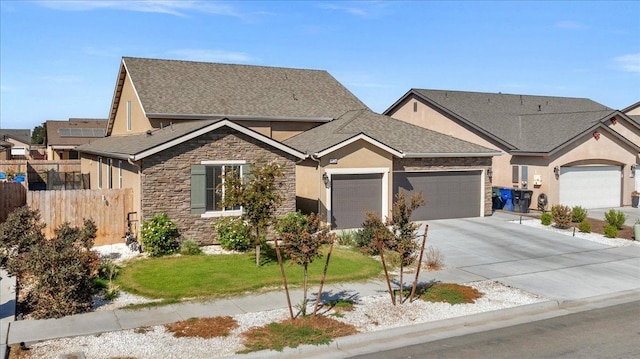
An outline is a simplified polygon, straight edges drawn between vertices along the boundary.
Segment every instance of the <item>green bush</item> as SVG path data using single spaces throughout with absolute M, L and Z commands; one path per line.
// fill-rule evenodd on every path
M 556 227 L 561 228 L 569 228 L 572 218 L 572 212 L 570 207 L 557 204 L 559 205 L 553 205 L 551 209 L 551 214 Z
M 591 224 L 585 220 L 581 221 L 578 227 L 579 231 L 585 233 L 591 233 Z
M 381 220 L 378 214 L 371 212 L 366 212 L 366 218 L 362 225 L 362 229 L 358 230 L 355 234 L 355 243 L 362 253 L 368 255 L 378 255 L 379 251 L 375 239 L 375 234 L 377 233 L 379 239 L 383 241 L 385 247 L 389 248 L 392 241 L 393 235 Z
M 338 244 L 346 246 L 355 246 L 355 233 L 352 231 L 341 231 L 337 236 L 337 240 Z
M 183 241 L 180 245 L 180 251 L 179 251 L 181 255 L 198 255 L 202 254 L 202 250 L 197 242 L 191 239 L 190 239 Z
M 143 222 L 141 230 L 143 249 L 152 256 L 160 256 L 175 253 L 179 247 L 178 243 L 179 233 L 176 225 L 165 213 L 154 215 L 151 220 Z
M 572 209 L 572 222 L 575 223 L 580 223 L 584 221 L 587 216 L 588 212 L 586 209 L 581 206 L 574 206 Z
M 626 220 L 626 216 L 623 212 L 619 211 L 615 211 L 614 209 L 610 209 L 609 211 L 605 213 L 605 219 L 608 224 L 616 227 L 617 230 L 623 229 L 624 224 Z
M 614 225 L 609 224 L 604 227 L 604 233 L 607 238 L 616 238 L 618 233 L 618 230 L 616 226 Z
M 218 236 L 217 239 L 223 249 L 239 251 L 247 251 L 252 243 L 250 229 L 246 222 L 239 218 L 228 217 L 224 217 L 219 219 L 213 224 Z
M 295 212 L 291 212 L 278 219 L 275 226 L 275 230 L 281 235 L 285 233 L 292 234 L 298 234 L 304 231 L 306 227 L 307 221 L 307 217 L 299 211 Z
M 550 213 L 546 212 L 541 215 L 541 224 L 547 226 L 551 225 L 552 221 L 552 216 Z

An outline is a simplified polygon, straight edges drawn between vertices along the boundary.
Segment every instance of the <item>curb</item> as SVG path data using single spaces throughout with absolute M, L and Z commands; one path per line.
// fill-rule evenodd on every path
M 640 300 L 640 289 L 590 297 L 577 300 L 552 300 L 498 310 L 401 327 L 337 338 L 326 346 L 303 345 L 297 348 L 286 348 L 281 352 L 267 350 L 246 354 L 236 355 L 226 358 L 242 358 L 246 359 L 265 358 L 344 358 L 398 348 L 453 337 L 557 317 L 579 312 Z

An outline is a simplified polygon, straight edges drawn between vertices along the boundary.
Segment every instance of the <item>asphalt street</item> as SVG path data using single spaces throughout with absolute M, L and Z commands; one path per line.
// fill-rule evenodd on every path
M 640 358 L 640 300 L 628 303 L 576 313 L 545 320 L 441 340 L 370 354 L 351 357 L 363 359 L 425 359 L 472 358 L 476 359 L 513 358 L 525 359 L 534 358 L 557 358 L 561 359 L 580 358 L 610 358 L 625 359 Z

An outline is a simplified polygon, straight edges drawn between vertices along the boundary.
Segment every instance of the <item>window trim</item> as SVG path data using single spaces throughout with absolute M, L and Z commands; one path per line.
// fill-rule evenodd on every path
M 205 160 L 200 162 L 200 164 L 206 167 L 213 166 L 238 166 L 240 169 L 240 175 L 242 179 L 244 172 L 243 165 L 247 165 L 247 161 L 243 160 L 230 160 L 226 161 L 222 160 Z M 206 199 L 205 202 L 205 212 L 201 214 L 201 218 L 214 218 L 232 216 L 241 216 L 244 210 L 241 206 L 238 210 L 228 210 L 224 209 L 220 211 L 206 209 Z M 206 184 L 206 168 L 205 170 L 205 182 Z M 205 195 L 207 190 L 205 185 Z

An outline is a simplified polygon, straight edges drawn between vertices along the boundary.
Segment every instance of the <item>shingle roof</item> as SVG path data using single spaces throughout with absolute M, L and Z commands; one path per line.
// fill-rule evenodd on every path
M 75 146 L 87 143 L 93 140 L 97 137 L 104 137 L 106 132 L 107 119 L 77 119 L 73 118 L 66 121 L 46 121 L 46 127 L 47 135 L 46 140 L 48 145 L 55 146 Z
M 497 151 L 417 126 L 383 115 L 378 114 L 368 110 L 355 110 L 347 113 L 336 120 L 316 127 L 288 139 L 284 143 L 303 152 L 312 153 L 317 153 L 341 143 L 361 133 L 385 145 L 405 154 L 495 154 Z
M 76 147 L 76 151 L 115 158 L 138 160 L 173 146 L 179 146 L 182 142 L 223 126 L 230 127 L 278 149 L 300 158 L 307 156 L 292 148 L 227 119 L 223 118 L 194 121 L 180 122 L 160 129 L 150 130 L 145 133 L 126 135 L 114 135 L 95 140 L 90 143 Z
M 4 140 L 7 137 L 9 137 L 19 141 L 26 144 L 31 144 L 31 130 L 27 129 L 0 129 L 0 140 Z
M 367 108 L 362 102 L 336 80 L 327 71 L 288 68 L 152 59 L 124 57 L 122 61 L 133 82 L 147 116 L 151 114 L 171 114 L 192 115 L 253 116 L 283 118 L 336 118 L 349 110 Z
M 411 92 L 439 108 L 444 112 L 463 121 L 502 143 L 510 150 L 530 152 L 550 152 L 616 113 L 616 111 L 603 105 L 586 98 L 576 98 L 507 94 L 418 89 L 412 89 Z

